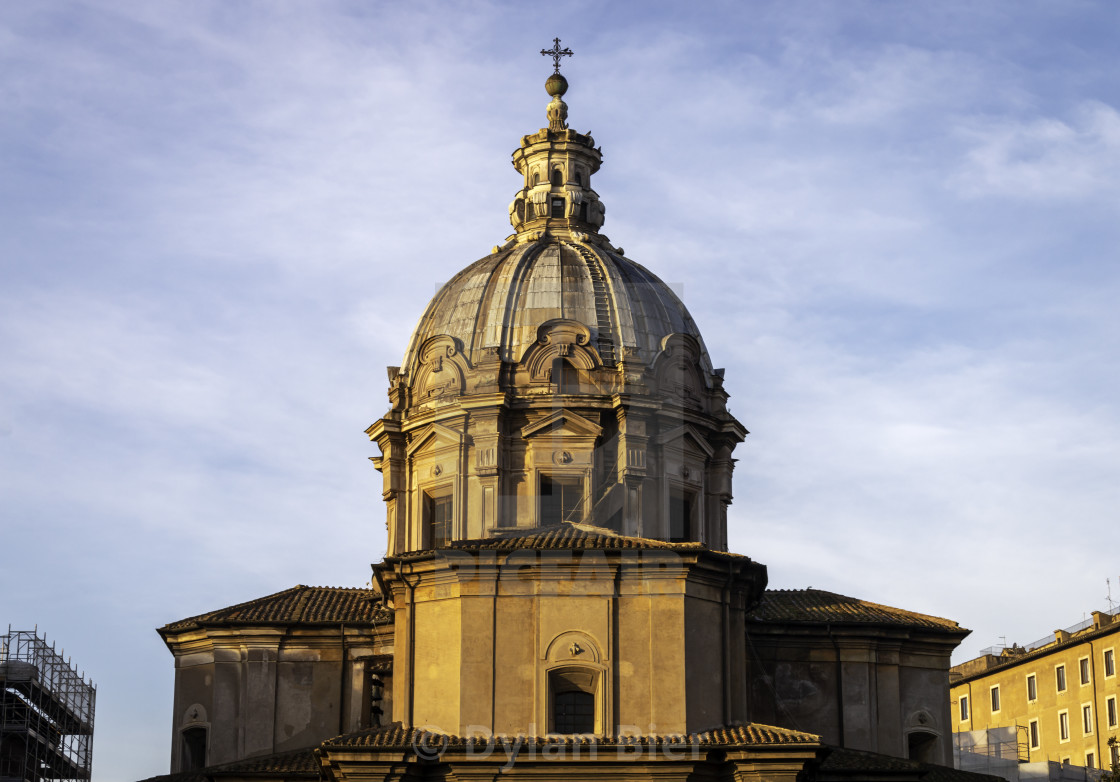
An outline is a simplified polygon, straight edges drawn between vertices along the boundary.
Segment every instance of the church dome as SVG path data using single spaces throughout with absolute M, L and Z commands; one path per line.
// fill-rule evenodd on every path
M 590 182 L 603 158 L 592 137 L 567 127 L 566 80 L 556 72 L 548 81 L 547 126 L 522 138 L 511 160 L 523 180 L 507 210 L 515 233 L 446 283 L 429 303 L 407 346 L 402 364 L 388 368 L 390 410 L 366 431 L 383 452 L 372 460 L 382 474 L 391 555 L 568 524 L 590 524 L 619 534 L 675 542 L 695 542 L 726 551 L 726 507 L 731 501 L 732 451 L 748 432 L 727 410 L 722 370 L 714 369 L 694 320 L 675 292 L 652 272 L 631 260 L 601 232 L 606 209 Z
M 555 319 L 575 320 L 589 328 L 590 342 L 606 366 L 613 367 L 624 354 L 649 364 L 662 349 L 664 338 L 678 333 L 693 337 L 701 344 L 701 364 L 707 376 L 713 370 L 695 322 L 677 295 L 653 273 L 615 251 L 572 237 L 546 237 L 522 243 L 514 243 L 468 266 L 445 285 L 430 302 L 411 339 L 402 368 L 415 367 L 420 347 L 433 336 L 448 335 L 455 338 L 471 363 L 478 363 L 489 349 L 495 349 L 503 362 L 517 363 L 537 341 L 539 325 Z

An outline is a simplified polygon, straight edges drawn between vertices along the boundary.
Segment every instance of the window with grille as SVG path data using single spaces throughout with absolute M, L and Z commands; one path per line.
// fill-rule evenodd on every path
M 593 693 L 579 691 L 560 692 L 554 695 L 554 711 L 553 716 L 554 732 L 564 734 L 576 734 L 593 733 L 595 729 L 594 709 L 595 705 L 595 697 Z

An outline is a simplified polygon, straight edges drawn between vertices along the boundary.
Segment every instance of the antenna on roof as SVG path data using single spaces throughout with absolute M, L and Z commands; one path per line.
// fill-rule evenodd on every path
M 1110 578 L 1106 576 L 1107 598 L 1109 613 L 1112 614 L 1113 612 L 1113 600 L 1111 596 L 1111 589 Z

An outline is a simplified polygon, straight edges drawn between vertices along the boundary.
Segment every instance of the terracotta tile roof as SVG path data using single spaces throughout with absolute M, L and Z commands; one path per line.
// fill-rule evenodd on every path
M 685 552 L 707 552 L 723 557 L 746 561 L 750 561 L 749 557 L 737 554 L 711 550 L 704 544 L 696 542 L 684 542 L 676 543 L 620 534 L 612 530 L 585 524 L 565 522 L 556 526 L 513 531 L 494 537 L 470 540 L 453 541 L 446 548 L 463 551 L 562 550 L 596 549 L 601 550 L 661 550 Z M 434 550 L 429 549 L 402 554 L 401 559 L 417 558 L 430 555 Z
M 371 599 L 377 596 L 377 592 L 363 588 L 316 587 L 298 585 L 284 591 L 168 624 L 160 629 L 161 634 L 208 625 L 315 623 L 332 624 L 343 622 L 357 624 L 381 624 L 391 622 L 391 613 L 380 607 L 375 607 Z
M 959 770 L 955 768 L 905 759 L 872 752 L 834 747 L 830 747 L 826 756 L 818 767 L 820 772 L 828 772 L 822 776 L 844 778 L 851 776 L 861 780 L 866 779 L 869 773 L 876 777 L 895 778 L 900 774 L 926 782 L 1007 782 L 1000 777 Z
M 284 775 L 285 779 L 300 778 L 319 779 L 319 768 L 313 749 L 303 749 L 287 752 L 246 759 L 230 763 L 211 766 L 199 771 L 185 772 L 152 777 L 141 782 L 208 782 L 212 779 L 227 776 L 268 776 Z
M 556 735 L 540 737 L 496 736 L 496 740 L 520 741 L 525 746 L 597 745 L 603 747 L 626 746 L 652 746 L 690 744 L 694 741 L 704 747 L 748 746 L 755 745 L 818 744 L 819 736 L 784 728 L 755 724 L 747 724 L 708 731 L 692 735 L 671 735 L 592 738 L 581 736 Z M 417 747 L 473 748 L 489 743 L 483 738 L 466 738 L 405 727 L 398 723 L 339 736 L 323 743 L 322 749 L 361 748 L 405 749 Z
M 882 624 L 923 628 L 962 633 L 968 632 L 952 620 L 926 615 L 878 604 L 817 589 L 798 590 L 767 590 L 758 606 L 753 610 L 751 620 L 758 622 L 797 622 L 827 624 Z

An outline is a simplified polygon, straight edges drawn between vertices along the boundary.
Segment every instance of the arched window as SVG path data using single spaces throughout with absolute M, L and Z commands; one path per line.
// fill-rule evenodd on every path
M 593 670 L 573 667 L 552 671 L 549 676 L 550 706 L 550 732 L 562 734 L 591 734 L 597 731 L 597 722 L 599 675 Z
M 206 755 L 207 731 L 205 727 L 196 726 L 184 729 L 181 734 L 181 748 L 180 771 L 195 771 L 205 768 L 207 763 Z
M 580 187 L 584 186 L 584 181 L 582 172 L 577 170 L 575 174 L 575 183 Z
M 909 759 L 921 762 L 932 763 L 938 762 L 938 736 L 932 733 L 923 731 L 913 731 L 908 736 L 908 755 Z
M 535 186 L 540 183 L 540 175 L 539 171 L 534 171 L 532 177 L 532 185 Z
M 570 362 L 563 358 L 556 358 L 553 363 L 552 372 L 552 381 L 556 388 L 557 393 L 566 394 L 578 393 L 580 389 L 579 372 Z
M 563 184 L 563 174 L 559 168 L 553 168 L 551 175 L 551 185 L 555 186 L 559 186 Z

